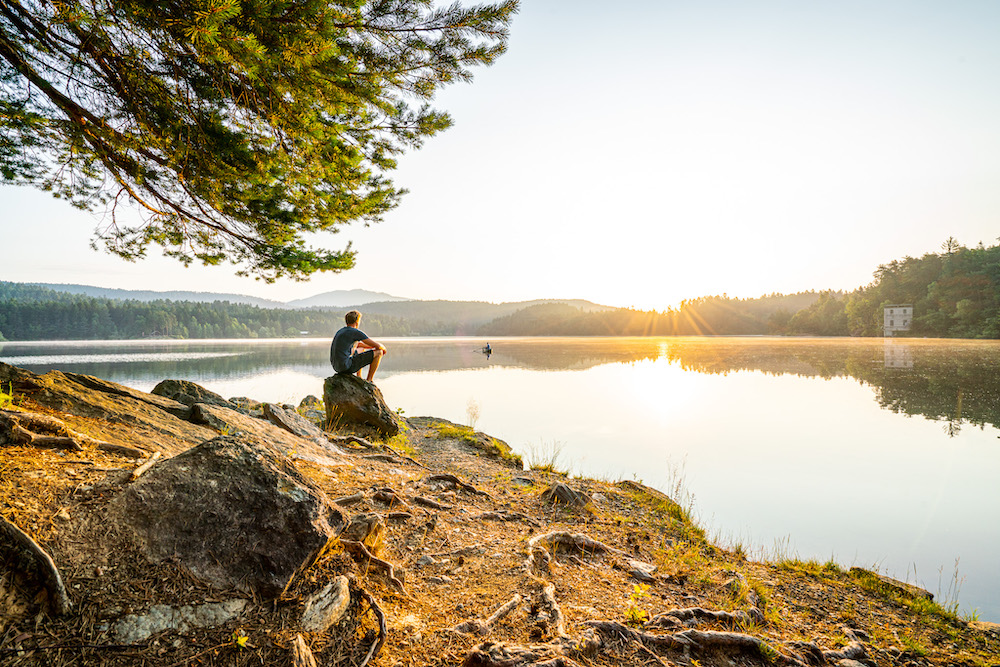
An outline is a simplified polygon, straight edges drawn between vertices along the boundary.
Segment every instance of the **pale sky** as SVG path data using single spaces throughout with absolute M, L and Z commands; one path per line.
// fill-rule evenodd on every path
M 583 298 L 610 305 L 663 309 L 689 297 L 722 293 L 742 297 L 814 289 L 851 289 L 870 282 L 879 263 L 936 250 L 949 235 L 968 245 L 997 243 L 1000 225 L 1000 3 L 995 0 L 880 1 L 621 0 L 613 5 L 586 0 L 522 0 L 507 53 L 492 68 L 477 70 L 475 82 L 446 88 L 434 103 L 454 116 L 455 126 L 402 159 L 393 180 L 411 192 L 380 225 L 346 227 L 326 244 L 340 248 L 350 239 L 359 253 L 356 270 L 270 285 L 233 275 L 233 267 L 187 268 L 151 249 L 150 258 L 134 265 L 91 250 L 87 244 L 99 220 L 28 188 L 0 187 L 0 221 L 6 253 L 0 280 L 75 283 L 132 289 L 184 289 L 234 292 L 287 300 L 336 289 L 364 288 L 420 299 L 511 301 L 539 298 Z

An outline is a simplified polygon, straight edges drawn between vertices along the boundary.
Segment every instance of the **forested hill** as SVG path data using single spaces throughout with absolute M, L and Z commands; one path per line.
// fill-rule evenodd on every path
M 907 257 L 878 267 L 872 283 L 848 293 L 831 291 L 768 295 L 751 299 L 710 296 L 683 301 L 678 308 L 659 312 L 618 309 L 578 300 L 543 300 L 498 304 L 463 301 L 385 301 L 358 306 L 364 314 L 363 329 L 372 336 L 461 335 L 594 335 L 611 336 L 684 335 L 764 335 L 881 336 L 884 305 L 913 304 L 912 336 L 1000 338 L 1000 246 L 967 248 L 949 239 L 940 253 L 929 253 L 919 258 Z M 109 339 L 156 337 L 199 338 L 283 337 L 304 335 L 330 336 L 342 325 L 344 308 L 324 309 L 265 308 L 222 301 L 209 303 L 163 300 L 147 302 L 92 297 L 55 291 L 41 286 L 0 282 L 0 335 L 10 340 Z
M 83 294 L 62 292 L 37 285 L 0 282 L 0 335 L 9 340 L 128 339 L 154 337 L 181 338 L 264 338 L 301 336 L 331 336 L 342 325 L 345 308 L 266 308 L 223 300 L 211 302 L 161 299 L 152 301 L 87 296 Z M 363 330 L 373 336 L 457 335 L 474 334 L 477 328 L 496 318 L 545 301 L 492 304 L 484 302 L 421 301 L 363 303 L 359 308 L 364 313 Z M 570 301 L 584 311 L 609 309 L 586 301 Z
M 59 292 L 39 286 L 0 282 L 0 336 L 10 340 L 132 339 L 152 337 L 177 338 L 265 338 L 307 335 L 330 336 L 343 324 L 343 312 L 327 310 L 292 310 L 285 308 L 267 308 L 224 301 L 204 302 L 160 300 L 148 302 L 103 298 Z M 365 318 L 366 330 L 373 336 L 414 335 L 409 325 L 400 319 L 388 316 L 370 315 Z

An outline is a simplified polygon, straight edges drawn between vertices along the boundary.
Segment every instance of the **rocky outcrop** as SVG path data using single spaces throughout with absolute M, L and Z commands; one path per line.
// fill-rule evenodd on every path
M 185 380 L 165 379 L 158 383 L 152 390 L 152 394 L 169 398 L 188 406 L 192 406 L 198 403 L 220 406 L 239 411 L 246 412 L 243 408 L 227 400 L 220 395 L 205 388 L 193 382 Z
M 118 445 L 150 451 L 161 451 L 168 456 L 185 450 L 217 435 L 213 430 L 185 421 L 191 408 L 171 399 L 143 392 L 112 382 L 89 376 L 55 371 L 40 375 L 12 366 L 0 363 L 0 383 L 19 396 L 24 396 L 39 405 L 61 413 L 59 417 L 67 427 L 80 431 L 90 432 L 96 419 L 100 424 L 100 433 L 94 432 L 90 435 Z
M 311 439 L 299 437 L 286 430 L 267 421 L 246 415 L 240 412 L 220 406 L 199 403 L 192 407 L 192 421 L 208 426 L 220 433 L 228 435 L 239 435 L 276 452 L 328 466 L 351 465 L 345 460 L 339 457 L 344 453 L 324 437 Z
M 285 430 L 294 435 L 311 441 L 338 454 L 343 454 L 342 450 L 330 443 L 325 433 L 318 427 L 310 421 L 296 412 L 274 404 L 266 403 L 263 408 L 263 416 L 271 423 L 280 428 Z
M 387 406 L 381 392 L 377 386 L 353 375 L 337 374 L 326 379 L 324 385 L 324 400 L 326 408 L 326 420 L 327 428 L 343 426 L 354 426 L 359 425 L 371 428 L 384 436 L 391 437 L 400 432 L 400 420 L 397 414 Z
M 306 480 L 288 460 L 246 437 L 222 436 L 204 443 L 154 467 L 112 502 L 112 514 L 116 520 L 131 528 L 144 555 L 155 563 L 171 558 L 200 579 L 221 589 L 234 588 L 265 597 L 276 597 L 282 593 L 296 573 L 311 564 L 344 522 L 341 514 L 312 483 Z

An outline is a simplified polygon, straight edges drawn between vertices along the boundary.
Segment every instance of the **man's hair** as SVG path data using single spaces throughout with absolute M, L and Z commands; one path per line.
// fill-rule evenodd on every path
M 361 318 L 361 314 L 358 310 L 353 310 L 346 313 L 345 317 L 345 321 L 347 325 L 356 325 Z

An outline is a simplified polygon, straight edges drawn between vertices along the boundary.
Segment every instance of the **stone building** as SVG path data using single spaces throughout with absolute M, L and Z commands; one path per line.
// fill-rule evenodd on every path
M 883 328 L 884 336 L 889 337 L 893 336 L 898 332 L 902 331 L 906 332 L 910 331 L 913 313 L 913 308 L 911 304 L 891 304 L 884 307 L 884 321 Z

